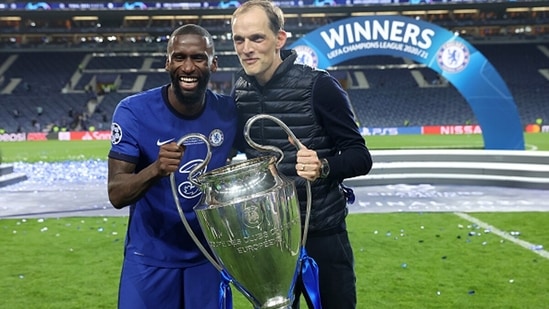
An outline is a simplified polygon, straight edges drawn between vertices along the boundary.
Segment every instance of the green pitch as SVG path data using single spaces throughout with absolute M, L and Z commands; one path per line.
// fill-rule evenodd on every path
M 503 238 L 452 213 L 413 213 L 353 214 L 348 217 L 348 227 L 356 258 L 358 309 L 383 308 L 546 308 L 549 303 L 549 260 L 548 256 L 549 238 L 547 231 L 549 212 L 529 213 L 474 213 L 469 215 L 502 231 L 517 231 L 521 234 L 515 239 L 544 246 L 545 251 L 521 247 L 515 241 Z M 79 308 L 109 309 L 116 308 L 117 291 L 127 217 L 70 217 L 66 218 L 0 219 L 0 242 L 2 246 L 0 257 L 0 308 L 21 309 Z M 28 162 L 96 159 L 105 160 L 109 149 L 109 141 L 93 141 L 71 142 L 48 141 L 44 142 L 0 143 L 4 162 L 24 161 Z M 366 138 L 370 149 L 438 148 L 482 148 L 481 136 L 374 136 Z M 525 134 L 528 149 L 549 150 L 549 134 Z M 250 303 L 234 288 L 234 309 L 251 308 Z
M 548 308 L 549 259 L 482 229 L 451 213 L 392 213 L 388 214 L 354 214 L 348 217 L 349 234 L 354 248 L 357 277 L 358 309 L 449 308 Z M 0 241 L 2 248 L 0 259 L 0 308 L 21 309 L 79 309 L 83 308 L 104 309 L 116 308 L 117 292 L 127 217 L 96 217 L 74 218 L 0 219 Z M 502 230 L 521 232 L 519 239 L 540 244 L 549 244 L 549 236 L 546 232 L 549 212 L 537 213 L 476 213 L 475 217 Z M 251 308 L 250 303 L 233 287 L 234 309 Z
M 35 141 L 31 142 L 0 142 L 0 151 L 3 158 L 3 162 L 11 162 L 22 161 L 27 162 L 50 161 L 76 160 L 95 159 L 106 160 L 110 145 L 109 141 Z M 366 138 L 367 145 L 371 150 L 388 149 L 439 149 L 444 148 L 467 149 L 482 149 L 484 144 L 481 135 L 399 135 L 395 136 L 370 136 Z M 525 134 L 525 142 L 527 150 L 542 150 L 549 151 L 549 133 L 537 133 L 535 134 Z

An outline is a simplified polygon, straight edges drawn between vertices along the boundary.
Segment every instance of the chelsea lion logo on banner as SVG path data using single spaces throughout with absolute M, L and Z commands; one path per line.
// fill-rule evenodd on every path
M 456 73 L 460 72 L 465 69 L 468 64 L 470 60 L 470 53 L 468 48 L 463 43 L 455 41 L 451 41 L 446 43 L 442 46 L 437 53 L 437 61 L 442 70 L 446 72 L 452 73 Z
M 295 62 L 295 63 L 308 65 L 312 67 L 317 67 L 318 65 L 318 57 L 314 50 L 307 46 L 303 45 L 300 45 L 293 48 L 296 52 L 297 54 L 297 58 Z

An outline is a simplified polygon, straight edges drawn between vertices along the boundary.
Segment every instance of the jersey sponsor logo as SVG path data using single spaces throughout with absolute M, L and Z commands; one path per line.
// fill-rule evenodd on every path
M 119 124 L 113 122 L 111 126 L 111 143 L 113 144 L 117 144 L 121 141 L 123 134 L 122 128 L 121 128 Z
M 161 146 L 165 144 L 169 143 L 175 139 L 173 138 L 170 139 L 162 141 L 159 139 L 157 139 L 156 145 L 159 146 Z
M 224 140 L 224 136 L 223 132 L 219 129 L 214 129 L 209 135 L 209 141 L 212 147 L 216 147 L 221 146 Z
M 465 69 L 469 62 L 470 58 L 470 54 L 469 50 L 463 43 L 456 41 L 452 41 L 447 43 L 446 43 L 441 47 L 437 53 L 437 61 L 442 70 L 446 72 L 452 73 L 456 73 L 460 72 Z
M 188 177 L 192 169 L 204 161 L 201 159 L 196 159 L 185 163 L 179 168 L 179 173 L 183 175 L 183 179 L 187 179 L 178 185 L 178 191 L 181 196 L 186 199 L 192 199 L 198 197 L 201 193 L 200 189 L 189 181 Z M 193 175 L 197 177 L 205 171 L 204 170 Z

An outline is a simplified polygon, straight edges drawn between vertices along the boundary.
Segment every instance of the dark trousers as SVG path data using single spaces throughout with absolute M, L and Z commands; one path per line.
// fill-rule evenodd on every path
M 354 260 L 352 248 L 346 230 L 335 234 L 320 236 L 309 236 L 306 243 L 307 254 L 316 261 L 319 269 L 319 281 L 322 309 L 356 309 L 356 278 L 354 270 Z M 299 309 L 300 296 L 304 296 L 309 308 L 313 308 L 309 300 L 303 287 L 302 281 L 298 278 L 295 291 L 295 300 L 292 308 Z

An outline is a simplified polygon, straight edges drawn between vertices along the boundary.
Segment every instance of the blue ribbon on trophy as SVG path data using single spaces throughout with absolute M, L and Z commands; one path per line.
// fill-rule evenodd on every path
M 301 264 L 301 275 L 304 287 L 305 290 L 313 306 L 313 309 L 322 309 L 320 295 L 318 273 L 318 267 L 314 259 L 307 255 L 305 247 L 302 247 L 300 260 Z
M 232 279 L 228 273 L 224 270 L 221 270 L 221 275 L 222 277 L 220 285 L 219 298 L 219 308 L 222 309 L 231 309 L 233 308 L 232 303 L 233 305 L 232 298 L 232 293 L 230 285 Z

